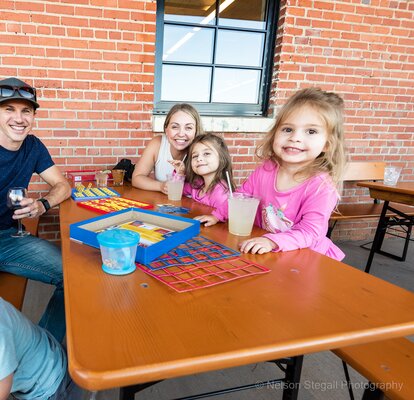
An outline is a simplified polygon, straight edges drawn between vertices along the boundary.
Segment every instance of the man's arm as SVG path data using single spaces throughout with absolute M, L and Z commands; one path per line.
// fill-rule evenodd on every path
M 0 400 L 7 400 L 10 393 L 13 381 L 13 373 L 0 380 Z
M 43 180 L 51 186 L 51 188 L 48 194 L 43 197 L 48 201 L 51 208 L 59 204 L 71 195 L 71 189 L 69 184 L 56 165 L 53 165 L 41 173 L 40 176 Z M 21 201 L 22 208 L 15 211 L 13 218 L 16 219 L 28 217 L 33 218 L 38 217 L 46 212 L 46 210 L 42 202 L 35 199 L 28 198 Z
M 40 176 L 43 180 L 51 186 L 49 193 L 44 197 L 49 203 L 51 207 L 53 207 L 59 204 L 71 196 L 71 189 L 69 183 L 60 171 L 57 166 L 54 165 L 41 173 Z M 43 204 L 39 202 L 43 208 L 44 210 Z

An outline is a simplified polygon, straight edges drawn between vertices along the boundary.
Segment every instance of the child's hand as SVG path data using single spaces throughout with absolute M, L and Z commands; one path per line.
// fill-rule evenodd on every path
M 173 166 L 175 170 L 178 175 L 185 175 L 185 165 L 183 161 L 179 160 L 168 160 L 169 163 Z
M 255 237 L 244 241 L 241 243 L 240 252 L 245 253 L 251 252 L 253 254 L 263 254 L 271 251 L 277 247 L 277 244 L 271 240 L 265 237 Z
M 203 215 L 193 218 L 196 220 L 200 221 L 200 223 L 204 224 L 205 227 L 214 225 L 220 221 L 214 216 L 212 215 Z

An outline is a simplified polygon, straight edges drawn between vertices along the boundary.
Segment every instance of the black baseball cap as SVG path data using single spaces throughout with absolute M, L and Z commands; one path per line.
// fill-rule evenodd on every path
M 18 99 L 27 101 L 32 104 L 35 110 L 40 106 L 37 102 L 36 89 L 32 87 L 23 81 L 16 78 L 12 77 L 6 79 L 0 80 L 0 103 Z

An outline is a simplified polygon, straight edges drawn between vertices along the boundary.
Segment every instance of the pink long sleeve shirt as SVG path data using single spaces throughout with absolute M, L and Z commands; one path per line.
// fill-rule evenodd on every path
M 319 174 L 308 179 L 294 188 L 281 192 L 276 189 L 276 182 L 279 166 L 272 161 L 268 160 L 255 170 L 238 191 L 250 194 L 261 199 L 256 216 L 255 224 L 268 231 L 264 236 L 276 243 L 279 247 L 274 251 L 286 251 L 304 248 L 308 248 L 338 260 L 342 260 L 345 255 L 326 235 L 330 216 L 337 204 L 339 197 L 336 189 L 327 174 Z
M 216 217 L 220 221 L 224 221 L 227 219 L 228 211 L 227 198 L 228 200 L 228 192 L 227 185 L 223 184 L 218 184 L 210 191 L 204 194 L 201 194 L 201 190 L 193 188 L 188 182 L 184 184 L 183 194 L 190 197 L 194 200 L 198 202 L 215 208 L 211 214 Z

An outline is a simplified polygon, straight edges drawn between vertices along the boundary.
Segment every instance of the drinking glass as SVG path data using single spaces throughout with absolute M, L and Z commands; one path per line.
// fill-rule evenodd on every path
M 7 199 L 7 206 L 14 211 L 23 207 L 20 204 L 21 200 L 27 197 L 27 192 L 26 188 L 20 187 L 13 187 L 8 190 Z M 23 237 L 30 234 L 28 231 L 24 231 L 22 224 L 21 219 L 18 219 L 18 232 L 11 234 L 11 237 Z
M 249 236 L 252 230 L 257 210 L 260 200 L 248 194 L 242 193 L 233 193 L 228 199 L 229 222 L 228 227 L 230 233 L 239 236 Z
M 172 174 L 167 174 L 167 183 L 168 199 L 172 201 L 177 201 L 181 200 L 182 196 L 185 177 L 184 175 Z

